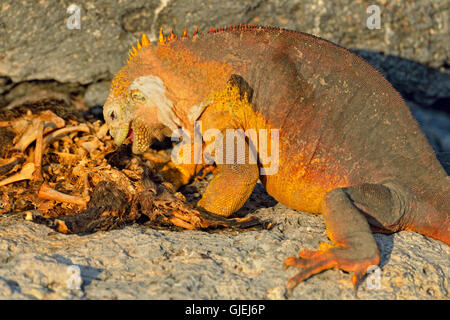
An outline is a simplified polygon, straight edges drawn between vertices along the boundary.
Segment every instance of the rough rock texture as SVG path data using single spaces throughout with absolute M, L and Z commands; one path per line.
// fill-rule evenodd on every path
M 23 220 L 20 215 L 0 216 L 0 299 L 200 299 L 286 299 L 284 284 L 297 270 L 282 271 L 282 260 L 288 256 L 297 254 L 300 249 L 316 249 L 319 242 L 328 241 L 322 216 L 296 212 L 278 204 L 264 192 L 262 186 L 258 186 L 240 214 L 257 209 L 255 214 L 260 217 L 275 219 L 279 224 L 270 231 L 222 232 L 211 233 L 196 231 L 175 232 L 151 229 L 136 225 L 108 232 L 100 232 L 85 236 L 57 234 L 47 227 Z M 367 279 L 361 283 L 356 296 L 351 283 L 351 276 L 341 271 L 332 270 L 326 271 L 300 284 L 289 299 L 448 299 L 450 265 L 448 261 L 450 247 L 440 242 L 408 231 L 392 235 L 375 235 L 382 254 L 379 288 L 367 284 Z M 71 289 L 67 282 L 71 275 L 67 271 L 72 264 L 80 267 L 82 282 L 79 289 Z M 190 185 L 184 192 L 195 192 L 197 188 Z M 188 198 L 194 195 L 187 193 Z
M 81 29 L 68 30 L 66 23 L 71 14 L 66 12 L 72 1 L 60 0 L 23 1 L 7 0 L 0 3 L 0 106 L 4 106 L 21 97 L 45 90 L 82 95 L 88 107 L 104 104 L 110 79 L 124 63 L 129 48 L 144 31 L 154 40 L 160 27 L 180 33 L 186 27 L 192 31 L 197 24 L 203 33 L 210 27 L 241 23 L 272 24 L 314 34 L 351 48 L 380 70 L 403 95 L 437 152 L 450 152 L 450 115 L 442 111 L 450 104 L 450 91 L 448 31 L 450 4 L 447 0 L 421 1 L 394 0 L 386 1 L 258 0 L 250 1 L 196 0 L 76 1 L 81 10 Z M 266 194 L 260 184 L 239 214 L 250 212 L 263 218 L 271 217 L 280 223 L 270 231 L 227 232 L 211 233 L 192 231 L 176 232 L 150 229 L 135 225 L 123 229 L 84 236 L 57 234 L 47 227 L 23 220 L 22 215 L 0 215 L 0 299 L 45 298 L 82 299 L 170 299 L 253 299 L 285 299 L 284 285 L 296 270 L 282 271 L 282 262 L 285 257 L 297 254 L 300 249 L 316 249 L 319 242 L 327 241 L 322 217 L 293 211 L 277 203 Z M 364 299 L 448 299 L 450 247 L 440 242 L 412 232 L 405 231 L 394 235 L 375 235 L 382 252 L 380 289 L 371 289 L 363 282 L 358 289 L 358 297 Z M 349 275 L 341 271 L 330 270 L 322 273 L 301 284 L 294 290 L 292 299 L 355 299 Z M 381 9 L 381 29 L 368 30 L 366 7 L 377 3 Z M 83 283 L 80 290 L 68 288 L 67 280 L 72 276 L 66 271 L 71 264 L 79 266 Z M 185 188 L 184 192 L 189 200 L 197 198 L 205 183 L 199 183 Z
M 446 44 L 448 36 L 448 27 L 450 4 L 446 0 L 426 1 L 386 0 L 382 1 L 354 0 L 325 1 L 321 0 L 290 0 L 228 1 L 216 0 L 198 1 L 172 0 L 163 8 L 157 18 L 157 25 L 166 26 L 180 32 L 186 27 L 192 27 L 197 25 L 204 30 L 210 26 L 217 27 L 229 24 L 247 23 L 275 25 L 314 34 L 344 46 L 349 47 L 372 50 L 403 57 L 435 67 L 440 67 L 449 61 L 450 49 Z M 370 5 L 379 5 L 381 13 L 381 28 L 369 30 L 366 25 L 367 18 L 372 14 L 365 12 Z M 220 8 L 215 10 L 211 8 Z
M 84 96 L 84 101 L 87 106 L 96 106 L 100 105 L 102 106 L 106 100 L 108 95 L 108 91 L 111 84 L 111 82 L 109 81 L 101 81 L 92 84 L 88 87 Z
M 72 82 L 86 84 L 100 79 L 109 78 L 122 66 L 127 51 L 134 40 L 134 35 L 126 30 L 127 23 L 143 24 L 136 19 L 136 10 L 146 12 L 142 16 L 144 21 L 151 21 L 155 9 L 160 3 L 156 0 L 152 1 L 144 0 L 128 2 L 106 1 L 84 1 L 80 2 L 81 29 L 69 29 L 65 23 L 72 14 L 65 12 L 74 1 L 65 1 L 45 0 L 37 2 L 31 1 L 18 1 L 8 0 L 2 2 L 0 8 L 1 12 L 0 33 L 0 74 L 11 78 L 13 82 L 19 82 L 27 80 L 46 79 L 53 79 L 60 82 Z M 149 29 L 147 24 L 145 32 Z
M 199 299 L 285 299 L 284 285 L 288 278 L 295 274 L 295 270 L 282 271 L 282 260 L 288 256 L 295 255 L 302 249 L 316 249 L 320 242 L 328 241 L 322 216 L 297 212 L 278 204 L 265 193 L 262 186 L 258 185 L 251 198 L 237 215 L 253 214 L 263 219 L 271 218 L 279 223 L 272 230 L 239 232 L 224 231 L 212 233 L 193 231 L 178 232 L 152 229 L 137 225 L 129 226 L 123 229 L 82 236 L 59 234 L 44 226 L 25 221 L 21 213 L 0 215 L 0 299 Z M 444 299 L 448 297 L 450 247 L 440 242 L 412 232 L 401 232 L 394 235 L 375 235 L 382 254 L 379 289 L 371 289 L 364 281 L 357 292 L 359 299 Z M 299 285 L 295 290 L 292 299 L 355 299 L 349 275 L 339 271 L 327 271 Z M 68 287 L 68 268 L 73 265 L 80 267 L 82 282 L 80 290 Z M 183 191 L 189 201 L 197 200 L 206 183 L 202 182 L 185 187 Z
M 201 31 L 207 31 L 209 27 L 216 27 L 231 24 L 248 23 L 276 25 L 314 34 L 347 47 L 376 51 L 412 60 L 436 68 L 448 68 L 450 53 L 448 39 L 450 3 L 446 0 L 422 1 L 392 0 L 388 1 L 350 0 L 331 1 L 303 0 L 247 0 L 241 1 L 205 0 L 157 0 L 117 1 L 109 0 L 76 2 L 80 9 L 81 29 L 68 29 L 66 24 L 72 13 L 66 12 L 73 1 L 42 0 L 38 2 L 7 0 L 0 5 L 0 89 L 3 82 L 17 83 L 34 80 L 49 80 L 64 83 L 70 82 L 87 86 L 98 81 L 111 79 L 125 61 L 130 47 L 143 32 L 147 33 L 154 41 L 161 25 L 167 32 L 172 28 L 180 34 L 185 27 L 192 32 L 197 25 Z M 380 5 L 381 29 L 368 29 L 365 23 L 371 14 L 366 12 L 367 7 L 374 4 Z M 88 103 L 95 102 L 106 94 L 100 92 L 97 100 L 88 99 Z

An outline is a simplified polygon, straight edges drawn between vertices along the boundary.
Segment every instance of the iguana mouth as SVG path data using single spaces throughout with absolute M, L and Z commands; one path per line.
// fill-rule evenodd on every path
M 130 125 L 130 127 L 126 138 L 130 140 L 129 141 L 133 142 L 134 138 L 134 134 L 132 129 Z
M 128 122 L 120 127 L 111 129 L 110 132 L 110 133 L 114 140 L 114 143 L 117 145 L 121 145 L 125 140 L 128 137 L 130 129 L 130 125 Z
M 140 154 L 146 151 L 152 141 L 152 138 L 150 134 L 150 131 L 144 123 L 140 119 L 136 119 L 131 122 L 125 124 L 118 128 L 111 129 L 111 134 L 113 138 L 116 145 L 122 145 L 120 144 L 131 142 L 132 144 L 132 152 L 136 154 Z

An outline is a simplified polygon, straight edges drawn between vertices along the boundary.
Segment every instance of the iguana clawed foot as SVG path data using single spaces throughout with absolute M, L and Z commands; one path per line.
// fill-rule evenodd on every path
M 352 282 L 355 288 L 360 280 L 362 279 L 371 265 L 379 265 L 379 253 L 371 257 L 361 257 L 360 251 L 353 249 L 348 249 L 339 247 L 326 243 L 320 243 L 318 251 L 304 250 L 300 251 L 299 258 L 295 257 L 289 257 L 285 259 L 284 265 L 285 269 L 291 266 L 293 267 L 302 268 L 303 270 L 287 281 L 286 288 L 290 291 L 301 282 L 313 275 L 321 272 L 325 270 L 334 268 L 343 270 L 347 272 L 353 272 Z

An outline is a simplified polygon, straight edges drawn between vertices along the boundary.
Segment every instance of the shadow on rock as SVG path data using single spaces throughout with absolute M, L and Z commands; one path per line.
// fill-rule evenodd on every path
M 379 267 L 382 268 L 386 265 L 387 265 L 390 259 L 391 255 L 394 245 L 394 234 L 381 234 L 378 233 L 374 234 L 375 239 L 380 250 L 380 262 Z

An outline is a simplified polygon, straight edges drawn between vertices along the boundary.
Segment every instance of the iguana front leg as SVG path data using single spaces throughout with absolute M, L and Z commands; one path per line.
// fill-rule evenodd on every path
M 227 217 L 242 207 L 251 194 L 259 178 L 259 169 L 257 164 L 249 164 L 248 150 L 249 150 L 247 142 L 245 142 L 245 156 L 245 160 L 239 161 L 236 154 L 236 164 L 217 164 L 217 173 L 208 185 L 201 199 L 198 203 L 198 206 L 212 213 Z M 198 173 L 205 167 L 205 164 L 177 164 L 171 161 L 162 168 L 161 173 L 164 179 L 169 182 L 177 189 L 189 183 L 190 179 Z M 242 161 L 242 165 L 237 163 Z
M 198 203 L 198 206 L 212 213 L 226 217 L 241 208 L 252 192 L 259 178 L 259 169 L 257 164 L 250 164 L 248 154 L 249 150 L 247 141 L 245 144 L 245 154 L 241 155 L 237 154 L 237 147 L 234 148 L 236 155 L 235 154 L 236 163 L 232 164 L 217 164 L 217 173 L 208 185 L 201 199 Z M 183 163 L 177 164 L 171 161 L 162 168 L 161 173 L 164 179 L 169 182 L 177 189 L 189 183 L 190 179 L 198 173 L 205 167 L 205 164 L 185 164 Z M 237 157 L 245 157 L 244 161 Z M 227 144 L 224 139 L 224 145 Z M 193 150 L 193 145 L 190 149 Z
M 212 179 L 197 206 L 215 214 L 227 217 L 242 207 L 251 194 L 258 180 L 259 174 L 259 170 L 256 164 L 234 164 L 230 165 L 218 165 L 218 174 Z
M 335 189 L 327 194 L 322 203 L 322 211 L 329 238 L 336 244 L 321 243 L 318 251 L 303 250 L 299 253 L 299 257 L 290 257 L 285 260 L 285 266 L 292 266 L 303 270 L 288 281 L 287 287 L 290 291 L 300 282 L 324 270 L 334 268 L 353 273 L 352 281 L 355 287 L 365 274 L 371 265 L 378 266 L 380 259 L 379 251 L 368 222 L 379 230 L 390 231 L 394 232 L 400 229 L 408 200 L 400 187 L 375 184 L 362 184 L 346 188 Z
M 215 136 L 211 150 L 215 150 L 208 156 L 214 159 L 217 166 L 217 173 L 208 185 L 201 199 L 197 205 L 202 208 L 212 213 L 227 217 L 242 207 L 251 194 L 259 178 L 259 168 L 256 162 L 256 151 L 249 146 L 249 141 L 239 129 L 240 127 L 235 121 L 232 114 L 221 111 L 215 111 L 213 106 L 202 115 L 204 129 L 213 128 L 222 134 Z M 230 129 L 236 135 L 231 141 L 227 137 Z M 216 152 L 217 142 L 222 151 L 220 155 Z M 239 148 L 239 144 L 243 145 L 243 149 Z M 215 139 L 222 139 L 220 143 Z M 251 158 L 249 153 L 253 153 Z
M 255 150 L 250 148 L 243 132 L 237 134 L 236 138 L 233 137 L 232 143 L 226 136 L 227 130 L 223 129 L 220 138 L 222 138 L 221 148 L 223 151 L 220 156 L 214 151 L 213 156 L 217 165 L 217 174 L 210 182 L 201 199 L 198 203 L 198 206 L 212 213 L 227 217 L 242 207 L 251 194 L 259 178 L 259 169 L 257 164 L 250 161 L 250 153 Z M 239 143 L 244 145 L 243 149 L 238 148 Z M 256 159 L 256 155 L 254 154 L 252 159 Z M 229 161 L 233 163 L 226 163 Z
M 239 126 L 236 126 L 233 116 L 229 113 L 221 111 L 215 111 L 213 106 L 210 110 L 206 111 L 201 120 L 203 124 L 203 131 L 210 129 L 215 130 L 216 134 L 213 139 L 209 140 L 202 145 L 202 164 L 190 164 L 169 162 L 161 171 L 164 178 L 170 182 L 177 188 L 188 183 L 190 179 L 198 173 L 206 166 L 204 159 L 213 159 L 217 167 L 216 171 L 217 173 L 210 182 L 197 205 L 202 208 L 212 213 L 227 217 L 242 207 L 251 194 L 259 178 L 259 168 L 256 162 L 256 156 L 254 148 L 249 148 L 249 142 L 242 131 L 238 131 Z M 232 140 L 227 139 L 228 130 L 231 130 L 235 135 Z M 195 147 L 191 144 L 191 156 L 189 159 L 193 160 Z M 216 152 L 216 145 L 222 152 Z M 254 152 L 253 157 L 250 157 L 250 152 Z M 182 158 L 182 151 L 179 155 L 180 159 Z M 243 144 L 243 149 L 238 147 Z M 250 159 L 254 160 L 254 164 Z

